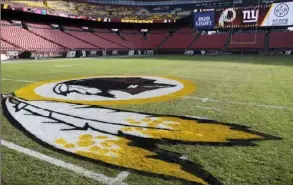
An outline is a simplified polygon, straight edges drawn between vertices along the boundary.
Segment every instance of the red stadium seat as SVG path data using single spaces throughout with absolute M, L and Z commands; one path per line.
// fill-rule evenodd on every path
M 79 38 L 97 47 L 97 48 L 110 49 L 118 49 L 125 48 L 122 46 L 114 43 L 104 39 L 98 36 L 93 34 L 93 33 L 82 31 L 72 31 L 66 30 L 65 32 L 69 33 L 69 34 Z
M 257 33 L 237 33 L 232 35 L 230 42 L 227 48 L 228 50 L 231 49 L 264 49 L 265 39 L 265 33 L 263 32 L 259 32 Z
M 27 30 L 26 30 L 19 26 L 11 26 L 1 25 L 1 35 L 3 39 L 23 49 L 32 51 L 33 50 L 46 50 L 50 51 L 55 50 L 61 50 L 65 49 L 63 47 L 53 43 L 32 33 Z
M 18 48 L 14 46 L 9 43 L 5 42 L 7 41 L 1 40 L 1 50 L 8 50 L 12 49 L 16 49 Z
M 212 49 L 221 50 L 224 48 L 227 38 L 228 40 L 229 34 L 227 33 L 220 33 L 222 34 L 204 35 L 200 35 L 196 40 L 190 47 L 192 49 L 199 50 Z
M 198 33 L 192 32 L 180 32 L 180 31 L 175 33 L 171 36 L 162 44 L 161 48 L 166 49 L 187 49 L 188 47 L 192 42 L 195 38 L 197 34 Z
M 53 28 L 47 29 L 42 29 L 31 27 L 30 26 L 30 30 L 37 35 L 38 35 L 46 39 L 63 46 L 67 48 L 74 49 L 93 49 L 97 48 L 97 47 L 91 44 L 89 44 L 80 40 L 61 31 L 57 29 L 51 29 Z
M 135 48 L 135 47 L 132 42 L 128 42 L 127 40 L 122 40 L 124 39 L 115 33 L 113 32 L 102 32 L 104 33 L 100 32 L 95 32 L 94 34 L 111 42 L 122 46 L 128 48 Z
M 272 32 L 270 35 L 269 48 L 272 49 L 293 49 L 293 32 Z
M 107 29 L 95 29 L 95 32 L 90 32 L 77 27 L 63 27 L 65 28 L 64 32 L 53 28 L 50 25 L 27 23 L 29 30 L 25 29 L 20 26 L 16 26 L 8 21 L 2 20 L 1 23 L 1 28 L 2 40 L 1 47 L 3 50 L 14 49 L 19 49 L 33 51 L 62 51 L 70 49 L 114 49 L 118 50 L 133 49 L 155 49 L 159 47 L 162 49 L 183 49 L 206 50 L 223 50 L 227 44 L 227 50 L 263 50 L 265 46 L 266 39 L 266 35 L 264 32 L 252 33 L 239 33 L 233 34 L 229 41 L 230 34 L 226 33 L 219 33 L 211 35 L 198 35 L 192 28 L 182 28 L 177 30 L 174 34 L 170 36 L 167 29 L 151 30 L 145 36 L 138 30 L 127 29 L 121 30 L 120 35 Z M 293 49 L 293 32 L 286 32 L 274 31 L 269 36 L 269 49 Z M 23 37 L 17 37 L 17 35 L 21 35 Z

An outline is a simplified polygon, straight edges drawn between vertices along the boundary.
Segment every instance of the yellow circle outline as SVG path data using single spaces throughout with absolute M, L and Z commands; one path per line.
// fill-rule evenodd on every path
M 82 77 L 62 79 L 57 80 L 53 80 L 41 82 L 37 82 L 26 86 L 19 89 L 14 92 L 15 96 L 30 101 L 52 101 L 72 103 L 91 105 L 113 105 L 130 104 L 134 104 L 149 103 L 154 102 L 165 101 L 178 98 L 190 94 L 196 90 L 196 86 L 194 85 L 192 81 L 178 78 L 171 77 L 151 76 L 146 75 L 145 76 L 150 77 L 157 77 L 166 78 L 171 80 L 175 80 L 183 84 L 184 85 L 182 89 L 176 92 L 170 94 L 158 96 L 150 98 L 143 98 L 131 100 L 115 100 L 117 101 L 101 100 L 90 101 L 88 100 L 68 100 L 56 98 L 43 97 L 35 93 L 35 89 L 40 86 L 43 85 L 50 83 L 62 81 L 80 79 L 86 78 L 103 77 L 111 77 L 128 76 L 128 75 L 120 75 L 114 76 L 110 75 L 110 76 L 105 75 L 103 76 L 94 76 Z M 129 76 L 133 76 L 136 77 L 136 75 L 129 75 Z M 145 75 L 137 75 L 138 76 L 143 76 Z

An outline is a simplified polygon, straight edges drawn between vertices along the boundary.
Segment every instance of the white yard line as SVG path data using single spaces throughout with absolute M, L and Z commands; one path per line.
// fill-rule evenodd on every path
M 62 67 L 60 68 L 65 67 L 70 67 L 74 65 L 54 65 L 54 67 Z
M 199 100 L 205 103 L 211 102 L 215 102 L 229 104 L 236 104 L 241 105 L 254 106 L 268 108 L 280 109 L 293 110 L 293 108 L 277 105 L 268 105 L 260 104 L 252 102 L 240 102 L 236 101 L 222 100 L 216 100 L 208 98 L 204 98 L 196 97 L 187 96 L 185 97 L 181 97 L 185 99 L 190 99 Z
M 3 78 L 0 80 L 7 81 L 13 81 L 20 82 L 31 83 L 36 81 L 27 80 L 24 80 L 12 79 Z
M 216 111 L 220 111 L 220 109 L 212 107 L 196 106 L 193 106 L 201 109 L 213 110 Z
M 49 70 L 35 69 L 27 68 L 21 67 L 23 68 L 17 67 L 19 68 L 8 69 L 11 70 L 19 70 L 30 71 L 34 71 L 43 72 L 41 73 L 45 72 L 48 73 L 46 72 L 51 72 L 66 73 L 80 73 L 89 72 L 87 71 L 79 71 L 81 70 L 77 71 L 67 70 L 63 70 L 59 69 L 61 70 L 56 69 L 52 70 L 51 69 Z
M 69 163 L 63 161 L 43 154 L 32 150 L 27 148 L 22 147 L 11 142 L 9 142 L 5 140 L 1 140 L 1 144 L 6 147 L 19 152 L 49 163 L 66 169 L 74 172 L 78 174 L 92 179 L 103 183 L 109 185 L 127 185 L 127 183 L 123 182 L 122 182 L 129 174 L 130 173 L 124 171 L 120 173 L 114 178 L 88 170 L 82 167 Z
M 130 173 L 126 171 L 123 171 L 119 173 L 116 177 L 114 181 L 114 183 L 120 184 L 119 183 L 119 182 L 123 182 L 129 175 Z

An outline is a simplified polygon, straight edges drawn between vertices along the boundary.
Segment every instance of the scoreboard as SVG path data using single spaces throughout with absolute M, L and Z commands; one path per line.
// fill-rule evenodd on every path
M 293 25 L 293 2 L 283 2 L 279 3 L 267 4 L 252 6 L 236 6 L 228 8 L 202 9 L 196 9 L 194 12 L 194 27 L 199 30 L 203 29 L 224 28 L 242 28 L 257 27 L 280 26 L 287 27 Z

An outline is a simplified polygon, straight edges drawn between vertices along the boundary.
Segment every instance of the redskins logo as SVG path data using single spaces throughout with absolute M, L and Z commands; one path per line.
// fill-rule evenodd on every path
M 228 8 L 224 10 L 221 15 L 219 19 L 218 25 L 220 26 L 218 27 L 224 27 L 225 25 L 225 23 L 229 23 L 233 22 L 236 18 L 237 13 L 236 12 L 233 8 Z
M 242 126 L 205 119 L 177 116 L 152 114 L 107 108 L 100 105 L 112 105 L 132 103 L 142 103 L 169 100 L 192 93 L 196 87 L 189 81 L 163 77 L 137 76 L 105 76 L 100 77 L 77 78 L 35 83 L 17 90 L 12 94 L 3 96 L 2 104 L 5 115 L 10 122 L 40 143 L 84 159 L 89 159 L 94 162 L 98 161 L 102 163 L 159 177 L 167 176 L 195 184 L 222 184 L 199 165 L 185 159 L 181 158 L 181 154 L 171 152 L 157 147 L 158 143 L 170 145 L 175 144 L 204 145 L 223 146 L 252 145 L 257 141 L 274 139 L 278 138 L 250 130 Z
M 190 81 L 179 79 L 173 79 L 160 77 L 140 76 L 105 76 L 101 77 L 92 77 L 72 79 L 58 80 L 36 83 L 20 89 L 15 92 L 15 96 L 30 100 L 49 100 L 83 104 L 94 105 L 108 105 L 121 104 L 142 103 L 159 101 L 173 99 L 177 97 L 187 95 L 195 90 L 195 86 Z

